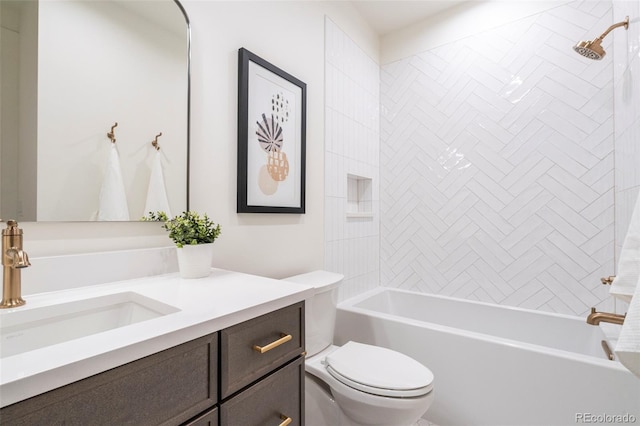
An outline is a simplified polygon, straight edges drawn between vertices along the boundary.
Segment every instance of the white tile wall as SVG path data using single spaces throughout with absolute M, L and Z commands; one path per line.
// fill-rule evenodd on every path
M 613 9 L 608 2 L 572 3 L 539 15 L 531 26 L 526 19 L 386 66 L 382 69 L 382 160 L 378 128 L 378 66 L 334 23 L 326 19 L 326 268 L 346 275 L 341 300 L 376 286 L 382 266 L 382 284 L 544 310 L 582 314 L 591 306 L 622 311 L 624 306 L 613 307 L 605 287 L 598 285 L 599 277 L 612 273 L 640 187 L 640 1 L 613 0 Z M 373 178 L 374 219 L 346 219 L 348 173 Z M 616 30 L 604 43 L 608 54 L 603 62 L 588 62 L 566 49 L 578 40 L 589 39 L 628 14 L 632 19 L 629 31 Z M 382 164 L 382 208 L 380 212 L 380 160 Z M 378 230 L 382 216 L 382 239 Z
M 630 24 L 628 30 L 616 29 L 613 34 L 614 78 L 613 84 L 614 92 L 615 155 L 615 237 L 616 259 L 622 246 L 636 200 L 640 193 L 640 0 L 623 1 L 619 0 L 613 0 L 613 22 L 622 21 L 626 16 L 630 16 Z M 626 304 L 620 303 L 618 309 L 621 313 L 626 308 Z
M 325 23 L 325 219 L 325 269 L 346 275 L 340 291 L 340 301 L 375 287 L 379 284 L 379 223 L 380 219 L 379 196 L 379 76 L 380 72 L 378 64 L 364 53 L 353 40 L 327 17 Z M 347 218 L 348 188 L 348 174 L 372 179 L 371 197 L 373 218 Z
M 638 144 L 639 129 L 638 32 L 630 32 L 628 62 L 614 67 L 624 71 L 614 80 L 613 52 L 600 61 L 587 60 L 571 50 L 574 43 L 599 36 L 619 13 L 607 2 L 574 2 L 557 7 L 530 19 L 525 19 L 383 66 L 381 74 L 381 260 L 381 284 L 503 304 L 573 314 L 585 314 L 592 305 L 604 310 L 615 308 L 598 278 L 612 274 L 615 267 L 614 201 L 632 197 L 638 190 Z M 602 44 L 609 51 L 618 50 L 618 32 L 615 47 L 609 37 Z M 616 150 L 614 155 L 614 105 L 611 88 L 615 88 Z M 617 232 L 628 213 L 619 208 Z M 619 7 L 638 9 L 636 0 Z M 632 92 L 629 88 L 628 79 L 635 80 Z

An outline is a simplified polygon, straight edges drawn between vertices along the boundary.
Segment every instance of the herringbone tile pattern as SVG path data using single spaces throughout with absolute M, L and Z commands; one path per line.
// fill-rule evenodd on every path
M 577 41 L 594 37 L 611 23 L 611 4 L 603 2 L 578 2 L 558 7 L 544 13 L 381 67 L 381 281 L 386 285 L 555 312 L 582 314 L 591 306 L 602 306 L 609 293 L 598 280 L 614 271 L 614 182 L 611 56 L 597 63 L 578 56 L 570 47 Z

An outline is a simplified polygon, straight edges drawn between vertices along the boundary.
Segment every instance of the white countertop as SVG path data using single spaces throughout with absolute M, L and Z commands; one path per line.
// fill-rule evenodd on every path
M 126 291 L 134 292 L 178 308 L 179 312 L 39 349 L 0 359 L 0 408 L 152 354 L 303 300 L 311 296 L 313 290 L 309 287 L 289 282 L 222 270 L 214 269 L 209 277 L 200 279 L 180 279 L 178 273 L 117 282 L 29 296 L 25 306 L 0 311 L 0 319 L 18 310 L 26 310 Z

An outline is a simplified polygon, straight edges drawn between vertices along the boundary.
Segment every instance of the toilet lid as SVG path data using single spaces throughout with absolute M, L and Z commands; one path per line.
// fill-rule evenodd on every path
M 328 355 L 325 360 L 327 370 L 335 378 L 346 385 L 362 391 L 377 395 L 399 397 L 423 396 L 432 390 L 433 375 L 429 369 L 415 360 L 401 353 L 385 348 L 354 342 L 349 342 Z

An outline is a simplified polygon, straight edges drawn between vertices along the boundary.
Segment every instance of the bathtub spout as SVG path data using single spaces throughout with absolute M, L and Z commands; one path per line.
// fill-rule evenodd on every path
M 610 313 L 602 312 L 597 312 L 595 307 L 591 307 L 591 312 L 588 316 L 586 320 L 587 323 L 593 325 L 597 325 L 601 322 L 605 322 L 622 325 L 624 322 L 626 315 L 622 315 Z

